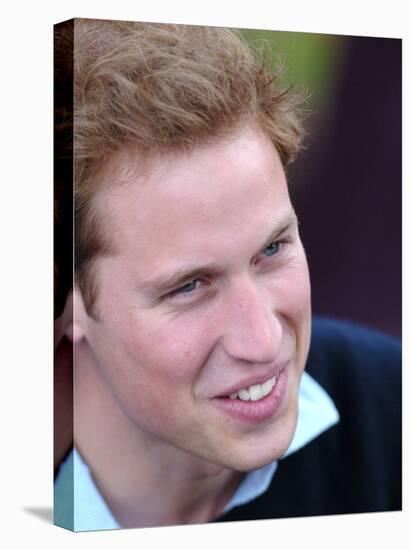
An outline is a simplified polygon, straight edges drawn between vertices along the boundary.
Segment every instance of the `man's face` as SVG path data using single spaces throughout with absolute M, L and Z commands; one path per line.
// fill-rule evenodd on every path
M 298 387 L 307 357 L 310 334 L 310 289 L 307 265 L 279 156 L 268 139 L 249 126 L 241 133 L 195 150 L 188 155 L 162 160 L 143 177 L 135 177 L 130 169 L 126 181 L 113 186 L 99 197 L 99 206 L 117 253 L 96 261 L 99 321 L 86 317 L 85 336 L 100 377 L 107 385 L 128 426 L 168 452 L 178 448 L 212 463 L 243 471 L 258 467 L 282 455 L 290 443 L 296 424 Z

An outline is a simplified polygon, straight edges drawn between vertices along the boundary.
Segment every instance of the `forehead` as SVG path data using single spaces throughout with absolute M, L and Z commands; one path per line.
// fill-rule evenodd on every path
M 189 256 L 191 262 L 213 250 L 214 255 L 219 251 L 215 244 L 221 245 L 222 254 L 225 244 L 257 232 L 259 238 L 272 228 L 277 219 L 287 215 L 291 208 L 283 169 L 279 156 L 268 138 L 253 128 L 245 128 L 242 132 L 196 149 L 184 155 L 164 158 L 140 175 L 133 169 L 133 162 L 127 161 L 126 157 L 117 163 L 120 183 L 114 181 L 99 198 L 99 210 L 118 256 L 138 258 L 141 266 L 149 259 L 150 269 L 158 268 L 160 264 Z

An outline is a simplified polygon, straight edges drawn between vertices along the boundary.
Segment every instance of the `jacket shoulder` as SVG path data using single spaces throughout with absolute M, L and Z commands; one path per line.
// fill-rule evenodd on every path
M 362 402 L 369 398 L 393 401 L 397 399 L 400 404 L 401 376 L 401 344 L 398 339 L 375 330 L 352 323 L 324 317 L 318 317 L 313 320 L 311 344 L 306 369 L 331 395 L 334 400 L 340 400 L 343 390 L 349 392 L 351 401 Z

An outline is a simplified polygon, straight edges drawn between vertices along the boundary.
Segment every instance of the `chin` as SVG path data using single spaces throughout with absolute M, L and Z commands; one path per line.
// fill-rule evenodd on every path
M 288 445 L 281 448 L 277 447 L 276 451 L 269 452 L 258 456 L 247 457 L 241 458 L 238 460 L 236 465 L 233 469 L 243 472 L 247 472 L 261 468 L 277 460 L 283 456 L 287 449 Z
M 232 463 L 225 465 L 230 469 L 240 472 L 246 473 L 263 467 L 271 463 L 276 460 L 279 456 L 269 455 L 263 456 L 255 457 L 239 457 L 235 460 L 229 461 Z
M 257 441 L 249 445 L 247 451 L 239 451 L 234 469 L 245 472 L 261 468 L 274 461 L 283 457 L 292 442 L 297 423 L 297 412 L 288 419 L 285 419 L 281 429 L 277 429 L 267 435 L 263 444 Z
M 247 450 L 240 450 L 234 455 L 225 460 L 225 467 L 241 472 L 247 472 L 261 468 L 281 458 L 287 450 L 293 438 L 294 430 L 289 433 L 274 439 L 272 445 L 259 448 L 257 445 Z

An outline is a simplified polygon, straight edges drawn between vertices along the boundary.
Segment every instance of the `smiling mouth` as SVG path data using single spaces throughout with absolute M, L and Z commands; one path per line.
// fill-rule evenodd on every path
M 271 419 L 278 414 L 281 410 L 287 396 L 288 382 L 289 376 L 286 364 L 278 373 L 260 384 L 255 384 L 241 389 L 233 393 L 219 396 L 213 399 L 213 403 L 223 412 L 238 421 L 249 424 L 258 424 L 267 420 Z
M 272 390 L 276 383 L 276 375 L 261 384 L 255 384 L 248 387 L 240 390 L 229 395 L 230 399 L 234 400 L 238 399 L 242 401 L 258 401 L 270 394 Z

